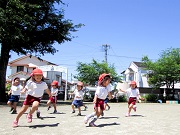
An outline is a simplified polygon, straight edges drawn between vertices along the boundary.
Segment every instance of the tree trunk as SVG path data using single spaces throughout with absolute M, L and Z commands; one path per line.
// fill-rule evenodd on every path
M 8 63 L 10 56 L 9 54 L 10 50 L 8 49 L 8 45 L 4 44 L 1 44 L 1 48 L 0 61 L 0 65 L 1 63 L 0 68 L 0 100 L 1 102 L 5 102 L 7 101 L 6 96 L 5 88 L 6 78 L 6 72 Z

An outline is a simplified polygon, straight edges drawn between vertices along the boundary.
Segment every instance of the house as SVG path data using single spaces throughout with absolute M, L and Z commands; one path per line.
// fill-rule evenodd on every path
M 125 84 L 129 84 L 132 80 L 136 81 L 137 85 L 137 86 L 141 92 L 142 93 L 151 93 L 153 92 L 155 94 L 166 94 L 166 92 L 168 92 L 167 94 L 172 94 L 172 91 L 167 91 L 166 88 L 167 87 L 163 86 L 158 89 L 154 90 L 149 86 L 148 81 L 147 75 L 147 71 L 143 65 L 142 62 L 133 62 L 135 61 L 131 62 L 129 66 L 126 70 L 122 72 L 124 80 L 123 81 L 124 85 L 121 87 L 125 87 Z M 176 83 L 174 86 L 176 96 L 177 95 L 180 95 L 177 93 L 180 93 L 180 83 Z
M 145 68 L 142 64 L 141 62 L 133 62 L 135 61 L 131 62 L 129 67 L 124 71 L 122 73 L 124 77 L 124 81 L 129 83 L 129 82 L 133 80 L 136 81 L 137 85 L 137 87 L 149 88 L 149 85 L 147 81 L 148 81 L 147 78 L 146 73 L 147 75 L 147 70 L 145 70 Z
M 47 67 L 45 66 L 53 67 L 57 67 L 58 65 L 36 57 L 34 56 L 26 55 L 14 60 L 9 62 L 8 65 L 9 66 L 11 70 L 11 75 L 7 77 L 12 80 L 16 77 L 19 77 L 21 81 L 21 83 L 27 79 L 30 75 L 33 70 L 38 67 Z M 59 82 L 60 90 L 63 91 L 65 90 L 64 83 L 63 84 L 64 80 L 62 78 L 62 72 L 57 71 L 53 70 L 48 70 L 50 71 L 43 71 L 43 75 L 47 84 L 50 86 L 50 85 L 53 80 L 57 80 Z M 70 83 L 68 83 L 66 84 L 71 86 Z

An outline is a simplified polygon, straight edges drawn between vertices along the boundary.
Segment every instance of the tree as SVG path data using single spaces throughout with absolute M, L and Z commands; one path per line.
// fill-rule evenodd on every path
M 79 28 L 83 25 L 82 24 L 74 25 L 71 20 L 64 18 L 64 12 L 61 7 L 65 4 L 60 0 L 6 0 L 2 0 L 0 3 L 0 42 L 1 46 L 0 63 L 1 63 L 0 70 L 0 101 L 5 101 L 5 87 L 6 71 L 11 52 L 15 52 L 19 55 L 34 54 L 39 57 L 47 53 L 53 54 L 59 51 L 53 47 L 54 43 L 62 44 L 66 41 L 71 41 L 72 38 L 74 38 L 71 34 L 71 32 L 75 32 Z M 55 8 L 55 4 L 59 4 L 59 9 Z
M 166 85 L 167 89 L 168 89 L 172 88 L 174 91 L 174 84 L 180 82 L 180 48 L 171 48 L 162 52 L 159 59 L 155 62 L 153 62 L 146 56 L 142 58 L 143 63 L 145 66 L 148 71 L 149 69 L 148 76 L 148 83 L 153 87 L 158 88 L 162 86 Z
M 115 69 L 114 65 L 108 66 L 109 65 L 105 62 L 99 63 L 95 60 L 93 58 L 92 63 L 86 63 L 78 62 L 78 65 L 76 71 L 79 73 L 75 76 L 73 77 L 77 78 L 80 81 L 84 82 L 86 84 L 92 85 L 96 85 L 96 83 L 98 80 L 99 75 L 103 73 L 110 73 L 112 77 L 112 81 L 116 82 L 120 81 L 120 75 L 119 77 L 115 71 Z

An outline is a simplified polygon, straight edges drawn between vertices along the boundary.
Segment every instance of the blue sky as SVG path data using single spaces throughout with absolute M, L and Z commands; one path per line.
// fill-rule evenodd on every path
M 77 36 L 71 42 L 67 42 L 61 45 L 55 44 L 55 47 L 60 51 L 53 55 L 47 54 L 44 56 L 42 58 L 48 61 L 64 66 L 68 68 L 68 75 L 69 81 L 71 78 L 71 72 L 74 76 L 76 73 L 77 62 L 81 62 L 90 63 L 94 59 L 100 62 L 105 60 L 105 53 L 103 50 L 102 45 L 108 44 L 111 47 L 108 50 L 107 60 L 109 64 L 114 64 L 116 68 L 117 73 L 120 75 L 121 72 L 127 68 L 132 61 L 140 61 L 143 56 L 147 55 L 150 59 L 155 60 L 159 58 L 159 55 L 162 51 L 172 47 L 173 48 L 180 48 L 180 7 L 179 9 L 180 1 L 178 0 L 63 0 L 64 3 L 68 4 L 68 6 L 64 6 L 65 12 L 65 18 L 71 20 L 75 24 L 82 23 L 86 25 L 84 27 L 80 28 L 78 32 L 72 33 L 73 36 Z M 12 53 L 12 58 L 9 60 L 11 61 L 19 57 L 14 53 Z M 10 74 L 9 69 L 6 75 Z

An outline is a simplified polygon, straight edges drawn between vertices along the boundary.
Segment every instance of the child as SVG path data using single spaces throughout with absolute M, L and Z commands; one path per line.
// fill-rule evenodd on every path
M 84 121 L 85 124 L 87 124 L 89 119 L 93 117 L 93 118 L 89 124 L 89 126 L 93 127 L 97 127 L 96 126 L 94 123 L 97 119 L 102 113 L 104 109 L 104 101 L 108 94 L 110 99 L 114 97 L 112 95 L 110 89 L 107 88 L 107 87 L 109 84 L 111 79 L 110 74 L 108 74 L 104 73 L 100 75 L 99 78 L 98 82 L 98 86 L 96 90 L 93 103 L 94 103 L 94 112 L 92 114 L 85 116 Z
M 24 81 L 23 85 L 23 89 L 24 89 L 26 84 L 30 82 L 32 82 L 32 74 L 33 76 L 32 72 L 29 77 Z M 41 113 L 37 107 L 36 112 L 37 119 L 38 118 L 40 118 L 40 115 Z M 26 91 L 24 91 L 23 94 L 26 94 Z M 42 81 L 44 81 L 44 78 L 42 78 Z M 41 102 L 41 97 L 40 100 Z
M 51 96 L 51 94 L 46 83 L 42 81 L 43 77 L 43 73 L 41 69 L 34 69 L 32 72 L 32 82 L 29 82 L 25 87 L 22 92 L 25 92 L 27 89 L 28 95 L 27 94 L 26 98 L 21 109 L 17 115 L 14 121 L 13 120 L 13 125 L 11 126 L 16 127 L 18 126 L 18 123 L 20 118 L 26 111 L 31 104 L 32 106 L 29 113 L 27 115 L 27 122 L 30 123 L 32 122 L 32 115 L 37 109 L 39 105 L 40 101 L 40 99 L 44 93 L 44 91 L 45 89 L 48 94 L 50 98 Z
M 52 97 L 50 97 L 47 103 L 48 107 L 47 111 L 48 110 L 51 108 L 50 104 L 52 103 L 54 108 L 54 112 L 52 113 L 57 113 L 56 102 L 57 104 L 58 87 L 58 81 L 53 81 L 51 84 L 51 93 Z
M 79 107 L 83 106 L 83 90 L 82 92 L 83 87 L 83 83 L 82 82 L 78 82 L 77 84 L 77 88 L 74 92 L 75 96 L 71 106 L 73 111 L 71 112 L 74 113 L 75 113 L 75 105 L 77 107 L 79 112 L 77 116 L 81 116 L 81 108 Z
M 10 113 L 12 110 L 12 114 L 16 114 L 17 112 L 16 108 L 17 106 L 18 101 L 19 103 L 20 93 L 23 87 L 20 85 L 20 78 L 19 77 L 15 77 L 17 78 L 13 78 L 15 79 L 13 80 L 11 88 L 9 92 L 8 91 L 8 95 L 12 94 L 11 95 L 7 103 L 11 108 Z
M 125 92 L 125 90 L 119 89 L 121 91 L 127 93 L 128 99 L 129 97 L 128 106 L 128 114 L 127 112 L 126 117 L 129 117 L 130 115 L 131 110 L 134 109 L 132 110 L 136 111 L 136 101 L 138 97 L 140 100 L 144 100 L 144 98 L 141 98 L 140 93 L 138 88 L 137 90 L 137 86 L 135 81 L 131 81 L 130 85 L 130 89 L 129 87 Z

